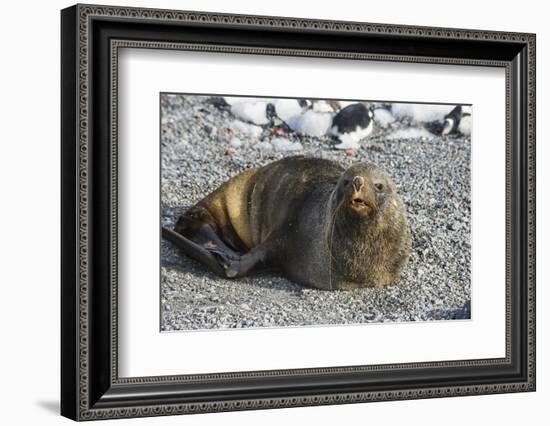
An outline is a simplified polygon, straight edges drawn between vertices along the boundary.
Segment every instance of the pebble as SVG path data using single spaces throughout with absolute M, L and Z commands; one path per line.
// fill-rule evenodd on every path
M 241 146 L 243 144 L 241 140 L 235 137 L 233 137 L 229 142 L 232 147 L 237 148 Z

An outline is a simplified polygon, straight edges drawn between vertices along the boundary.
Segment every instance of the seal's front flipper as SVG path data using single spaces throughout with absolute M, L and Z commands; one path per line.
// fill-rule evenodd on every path
M 202 224 L 192 235 L 193 240 L 197 243 L 202 245 L 211 253 L 219 255 L 223 261 L 240 259 L 241 253 L 236 251 L 228 246 L 226 242 L 222 239 L 210 225 L 206 224 Z
M 162 236 L 167 240 L 171 242 L 180 249 L 188 256 L 210 268 L 214 272 L 218 275 L 225 278 L 227 275 L 225 269 L 221 266 L 216 257 L 216 256 L 200 245 L 172 230 L 162 227 Z
M 239 260 L 232 260 L 231 258 L 225 267 L 226 271 L 226 275 L 231 278 L 235 278 L 244 276 L 251 272 L 254 269 L 260 266 L 263 262 L 266 256 L 266 252 L 265 245 L 261 245 L 251 250 L 247 253 L 241 256 Z

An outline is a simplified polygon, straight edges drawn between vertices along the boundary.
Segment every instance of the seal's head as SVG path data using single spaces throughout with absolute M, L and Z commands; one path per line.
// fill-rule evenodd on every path
M 355 164 L 351 166 L 344 172 L 339 181 L 337 187 L 337 203 L 347 212 L 353 217 L 368 219 L 373 219 L 380 215 L 386 207 L 386 203 L 395 197 L 395 186 L 391 179 L 382 169 L 371 163 L 364 162 Z
M 333 261 L 331 265 L 332 271 L 344 278 L 339 288 L 355 288 L 359 286 L 384 285 L 393 283 L 410 256 L 411 236 L 405 206 L 397 192 L 395 185 L 389 176 L 380 168 L 371 163 L 359 163 L 351 166 L 340 177 L 335 190 L 335 204 L 331 210 L 334 220 L 329 236 L 329 245 Z

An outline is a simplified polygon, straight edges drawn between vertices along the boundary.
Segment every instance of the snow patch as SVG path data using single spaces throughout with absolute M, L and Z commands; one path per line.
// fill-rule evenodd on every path
M 278 99 L 273 102 L 274 109 L 277 115 L 281 120 L 286 121 L 294 116 L 300 115 L 302 112 L 302 108 L 299 104 L 297 100 L 293 99 Z
M 395 122 L 395 118 L 389 110 L 381 108 L 374 110 L 374 119 L 379 126 L 383 128 L 387 128 L 391 123 Z
M 439 120 L 443 120 L 446 114 L 447 114 L 456 106 L 452 105 L 434 105 L 394 103 L 391 109 L 394 116 L 399 118 L 404 117 L 409 117 L 418 122 L 427 122 Z
M 244 121 L 250 122 L 254 124 L 260 125 L 267 124 L 269 121 L 266 115 L 267 102 L 260 102 L 254 101 L 252 102 L 242 102 L 234 103 L 231 107 L 231 111 L 233 115 L 240 119 Z
M 298 133 L 315 137 L 319 137 L 325 135 L 329 129 L 332 123 L 332 115 L 328 113 L 318 113 L 310 110 L 298 116 L 291 117 L 287 122 L 287 123 L 292 130 Z
M 231 106 L 238 103 L 242 103 L 244 100 L 244 98 L 238 97 L 223 97 L 224 101 L 229 105 Z
M 324 113 L 330 113 L 334 112 L 334 110 L 332 106 L 326 101 L 314 101 L 312 106 L 312 110 L 315 112 Z
M 471 136 L 472 118 L 471 116 L 465 116 L 464 118 L 463 116 L 459 124 L 458 129 L 459 132 L 466 136 Z

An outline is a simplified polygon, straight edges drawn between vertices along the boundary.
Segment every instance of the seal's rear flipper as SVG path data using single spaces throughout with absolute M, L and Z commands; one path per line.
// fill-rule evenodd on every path
M 213 254 L 201 246 L 191 240 L 172 230 L 162 227 L 162 237 L 171 242 L 180 249 L 188 256 L 210 268 L 214 272 L 218 275 L 225 278 L 227 277 L 226 273 L 224 269 Z

